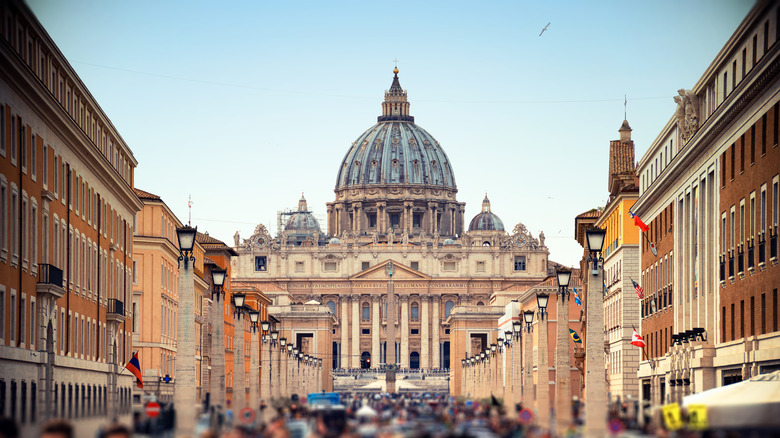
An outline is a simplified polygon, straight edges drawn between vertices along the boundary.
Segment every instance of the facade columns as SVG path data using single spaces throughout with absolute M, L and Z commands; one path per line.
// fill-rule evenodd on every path
M 431 295 L 432 317 L 432 344 L 431 342 L 432 357 L 430 366 L 433 368 L 442 368 L 442 365 L 440 355 L 441 348 L 440 335 L 440 328 L 441 324 L 440 315 L 441 297 L 437 295 Z
M 234 413 L 246 407 L 245 359 L 244 350 L 244 321 L 239 317 L 234 317 L 234 351 L 233 384 L 233 398 L 232 409 Z
M 258 409 L 260 405 L 259 401 L 260 391 L 260 381 L 259 352 L 259 340 L 257 330 L 255 327 L 250 330 L 250 361 L 249 384 L 249 399 L 248 406 L 253 409 Z
M 340 350 L 341 356 L 339 363 L 340 363 L 340 368 L 347 368 L 351 367 L 351 363 L 349 359 L 349 321 L 349 295 L 340 296 L 341 316 L 340 320 L 341 342 L 341 346 Z
M 352 340 L 351 338 L 352 346 L 351 368 L 360 368 L 360 295 L 355 294 L 351 295 L 352 303 Z
M 421 336 L 420 357 L 420 369 L 427 369 L 431 367 L 429 361 L 429 349 L 430 351 L 429 342 L 430 338 L 429 329 L 430 324 L 429 317 L 429 303 L 430 295 L 424 294 L 420 296 L 421 329 L 420 332 Z
M 563 297 L 559 294 L 558 298 L 557 319 L 556 361 L 555 365 L 556 373 L 555 397 L 556 403 L 555 413 L 556 421 L 556 431 L 558 435 L 563 435 L 570 425 L 572 420 L 571 397 L 571 368 L 569 350 L 569 303 L 568 298 Z
M 408 369 L 409 367 L 409 331 L 409 295 L 399 295 L 398 297 L 401 301 L 401 330 L 400 363 L 401 368 Z
M 381 326 L 380 307 L 381 295 L 371 295 L 372 305 L 371 319 L 372 323 L 371 335 L 372 339 L 371 346 L 371 368 L 378 368 L 381 361 L 380 352 L 380 334 Z
M 377 202 L 377 233 L 385 233 L 387 230 L 387 225 L 386 202 Z

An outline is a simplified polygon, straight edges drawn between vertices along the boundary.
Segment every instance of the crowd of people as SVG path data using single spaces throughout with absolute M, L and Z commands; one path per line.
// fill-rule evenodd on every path
M 78 438 L 75 432 L 75 429 L 69 421 L 62 419 L 55 419 L 45 423 L 41 427 L 39 435 L 40 438 Z M 97 438 L 131 438 L 132 434 L 131 429 L 122 424 L 114 423 L 98 431 Z M 16 422 L 8 418 L 0 418 L 0 438 L 20 438 L 20 430 Z

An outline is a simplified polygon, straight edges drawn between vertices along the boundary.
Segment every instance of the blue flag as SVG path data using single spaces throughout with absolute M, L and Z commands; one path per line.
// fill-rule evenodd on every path
M 573 287 L 574 299 L 574 300 L 576 304 L 581 306 L 582 304 L 581 300 L 576 289 L 576 287 Z

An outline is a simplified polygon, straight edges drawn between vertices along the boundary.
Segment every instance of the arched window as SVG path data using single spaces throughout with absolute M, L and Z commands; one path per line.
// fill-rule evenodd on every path
M 447 301 L 445 304 L 445 318 L 449 317 L 450 314 L 454 306 L 454 302 L 452 301 Z
M 364 302 L 362 305 L 362 319 L 365 320 L 369 320 L 370 318 L 370 306 L 368 302 Z
M 484 303 L 481 301 L 480 300 L 477 304 L 477 306 L 484 306 Z
M 488 247 L 491 246 L 490 243 L 491 242 L 485 241 L 482 244 L 482 246 Z
M 336 313 L 336 304 L 332 301 L 328 301 L 327 305 L 330 309 L 333 314 L 335 315 Z
M 419 320 L 419 307 L 418 303 L 414 302 L 416 303 L 412 303 L 411 308 L 411 319 L 414 320 Z
M 371 367 L 371 354 L 366 351 L 361 354 L 360 368 L 365 369 L 367 369 Z

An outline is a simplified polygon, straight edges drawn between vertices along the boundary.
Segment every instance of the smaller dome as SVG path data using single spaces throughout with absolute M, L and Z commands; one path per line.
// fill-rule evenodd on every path
M 443 245 L 454 245 L 457 243 L 452 239 L 448 238 L 443 241 Z
M 491 212 L 490 202 L 486 194 L 483 202 L 482 211 L 471 220 L 469 227 L 469 231 L 505 231 L 503 223 L 498 216 Z
M 340 245 L 341 243 L 341 242 L 338 238 L 334 237 L 329 240 L 329 244 L 336 245 Z
M 302 193 L 298 206 L 298 212 L 291 215 L 285 227 L 285 231 L 314 232 L 321 232 L 319 224 L 317 220 L 312 213 L 308 209 L 306 200 Z

